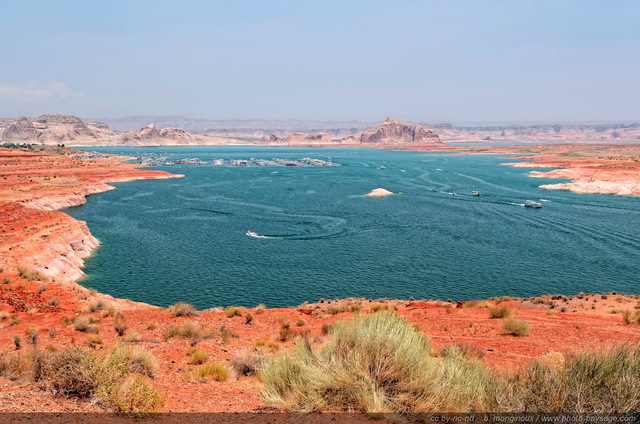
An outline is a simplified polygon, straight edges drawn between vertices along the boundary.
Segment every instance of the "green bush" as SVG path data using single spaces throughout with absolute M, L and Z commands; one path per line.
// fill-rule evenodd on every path
M 394 312 L 380 312 L 348 321 L 339 321 L 333 326 L 328 339 L 319 350 L 314 350 L 308 341 L 299 341 L 293 350 L 276 356 L 259 375 L 264 385 L 261 395 L 267 403 L 300 412 L 331 410 L 358 410 L 372 413 L 381 412 L 442 411 L 453 412 L 478 409 L 485 403 L 482 387 L 486 370 L 480 362 L 467 359 L 461 354 L 447 356 L 444 361 L 430 356 L 429 340 L 409 322 Z
M 126 378 L 111 385 L 106 386 L 99 391 L 99 395 L 103 398 L 106 404 L 116 413 L 133 415 L 139 417 L 143 417 L 149 414 L 155 413 L 160 411 L 164 405 L 164 401 L 142 376 L 138 375 L 125 377 Z

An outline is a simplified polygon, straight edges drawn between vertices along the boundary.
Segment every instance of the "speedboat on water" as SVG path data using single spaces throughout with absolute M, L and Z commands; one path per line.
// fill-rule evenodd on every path
M 480 196 L 480 191 L 472 191 L 471 194 L 475 196 Z
M 542 208 L 542 204 L 541 203 L 529 200 L 527 200 L 524 205 L 525 207 L 536 208 Z
M 251 230 L 248 230 L 246 234 L 248 236 L 259 238 L 267 238 L 266 236 L 262 235 L 260 235 Z

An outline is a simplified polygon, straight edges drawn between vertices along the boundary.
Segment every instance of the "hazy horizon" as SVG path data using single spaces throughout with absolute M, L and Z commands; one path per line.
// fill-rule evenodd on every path
M 391 4 L 380 0 L 339 2 L 245 1 L 234 2 L 194 1 L 184 4 L 163 0 L 118 1 L 100 3 L 66 0 L 56 2 L 9 0 L 2 3 L 6 18 L 0 30 L 4 58 L 0 73 L 0 117 L 13 117 L 60 113 L 100 119 L 133 116 L 162 116 L 183 115 L 193 119 L 358 121 L 378 122 L 390 116 L 409 121 L 466 125 L 542 123 L 628 123 L 640 121 L 640 54 L 640 33 L 637 29 L 640 3 L 629 0 L 615 2 L 528 0 L 518 2 L 457 0 L 446 2 L 407 0 Z

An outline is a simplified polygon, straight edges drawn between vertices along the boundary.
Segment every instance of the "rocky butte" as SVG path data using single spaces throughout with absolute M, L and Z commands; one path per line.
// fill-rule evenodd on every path
M 441 144 L 442 142 L 436 133 L 425 129 L 422 126 L 405 122 L 388 117 L 384 122 L 369 130 L 365 131 L 361 134 L 360 143 L 363 144 Z

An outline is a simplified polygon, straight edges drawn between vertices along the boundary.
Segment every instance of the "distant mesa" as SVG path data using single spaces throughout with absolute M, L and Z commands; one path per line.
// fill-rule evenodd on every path
M 383 188 L 376 188 L 369 193 L 364 196 L 371 197 L 381 197 L 394 194 L 396 194 Z
M 334 143 L 328 133 L 311 133 L 309 134 L 296 132 L 298 133 L 293 133 L 286 137 L 281 136 L 276 134 L 266 135 L 262 137 L 262 143 L 267 144 L 277 144 L 300 145 L 324 145 Z
M 438 135 L 431 131 L 424 129 L 422 126 L 405 122 L 388 117 L 384 122 L 376 126 L 372 129 L 362 132 L 360 139 L 360 143 L 365 144 L 438 144 L 442 143 Z
M 290 134 L 286 137 L 275 134 L 267 135 L 263 136 L 261 141 L 265 144 L 310 145 L 319 145 L 342 144 L 346 145 L 361 144 L 375 144 L 379 145 L 396 144 L 438 144 L 442 143 L 438 135 L 416 124 L 412 124 L 391 118 L 386 118 L 388 119 L 371 129 L 362 132 L 359 138 L 353 135 L 350 135 L 341 139 L 332 140 L 330 134 L 325 132 L 311 133 L 302 133 L 298 132 Z
M 116 135 L 104 122 L 84 121 L 78 117 L 71 115 L 43 115 L 36 118 L 23 117 L 13 120 L 3 119 L 4 126 L 0 140 L 4 142 L 26 142 L 49 145 L 63 143 L 118 145 L 157 145 L 180 144 L 204 144 L 204 137 L 194 135 L 181 129 L 171 128 L 158 129 L 154 123 L 140 129 Z
M 114 135 L 106 124 L 98 122 L 85 122 L 76 116 L 68 115 L 43 115 L 36 118 L 21 117 L 10 124 L 2 133 L 2 142 L 13 142 L 17 141 L 47 144 L 67 143 L 76 140 L 86 140 L 99 141 Z

